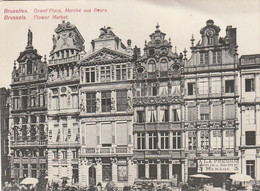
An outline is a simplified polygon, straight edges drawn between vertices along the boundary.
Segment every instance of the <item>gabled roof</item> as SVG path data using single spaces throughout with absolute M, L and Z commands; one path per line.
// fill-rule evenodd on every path
M 79 64 L 90 64 L 97 63 L 111 62 L 115 62 L 130 61 L 132 58 L 132 56 L 125 54 L 121 52 L 115 51 L 107 48 L 103 48 L 99 50 L 98 51 L 91 54 L 79 62 Z

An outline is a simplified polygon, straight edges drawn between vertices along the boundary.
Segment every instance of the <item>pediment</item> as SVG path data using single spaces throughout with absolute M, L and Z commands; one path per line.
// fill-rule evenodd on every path
M 93 53 L 85 58 L 80 62 L 80 64 L 84 64 L 96 62 L 102 62 L 115 61 L 119 61 L 128 60 L 132 59 L 132 56 L 116 51 L 108 49 L 109 48 L 102 48 L 102 49 L 98 51 Z

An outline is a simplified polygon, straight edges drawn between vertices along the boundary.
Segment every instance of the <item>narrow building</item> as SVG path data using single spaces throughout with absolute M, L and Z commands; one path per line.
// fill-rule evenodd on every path
M 1 88 L 0 89 L 0 120 L 1 140 L 1 182 L 3 186 L 5 181 L 9 182 L 10 180 L 10 161 L 9 155 L 10 157 L 9 144 L 9 138 L 8 140 L 9 132 L 9 120 L 10 106 L 10 89 L 7 89 L 3 87 Z
M 256 54 L 252 55 L 243 55 L 240 57 L 241 87 L 240 95 L 241 119 L 241 141 L 240 145 L 241 159 L 241 173 L 246 174 L 250 176 L 254 179 L 260 180 L 260 130 L 260 54 Z
M 108 182 L 113 181 L 116 187 L 121 188 L 129 184 L 133 184 L 134 179 L 133 158 L 132 118 L 133 114 L 131 102 L 132 102 L 132 87 L 131 83 L 132 79 L 132 55 L 131 40 L 127 40 L 127 46 L 124 45 L 119 37 L 115 35 L 110 27 L 104 27 L 100 29 L 100 36 L 96 39 L 92 40 L 90 53 L 83 58 L 79 63 L 80 71 L 80 88 L 79 92 L 80 98 L 80 110 L 79 119 L 81 135 L 80 170 L 79 174 L 80 178 L 80 183 L 83 185 L 94 186 L 101 183 L 104 188 Z
M 65 179 L 70 184 L 79 182 L 78 171 L 79 173 L 78 154 L 80 147 L 79 132 L 80 134 L 78 117 L 79 111 L 78 89 L 79 81 L 79 69 L 76 62 L 79 61 L 81 53 L 84 53 L 84 40 L 77 28 L 77 27 L 67 22 L 64 21 L 55 28 L 55 34 L 52 39 L 53 45 L 48 66 L 48 80 L 47 84 L 48 94 L 48 159 L 48 178 L 49 182 L 60 182 Z
M 214 187 L 224 187 L 225 182 L 231 174 L 238 173 L 240 168 L 239 163 L 238 149 L 240 136 L 239 126 L 240 120 L 240 111 L 238 106 L 240 90 L 240 77 L 238 65 L 236 34 L 236 28 L 227 25 L 225 38 L 219 37 L 220 28 L 214 24 L 214 20 L 208 20 L 205 27 L 200 30 L 201 40 L 194 44 L 195 38 L 190 39 L 192 43 L 191 50 L 191 58 L 185 64 L 184 74 L 185 82 L 185 98 L 184 96 L 185 106 L 184 115 L 186 144 L 184 146 L 187 153 L 188 162 L 186 167 L 185 176 L 186 181 L 191 174 L 201 173 L 206 174 L 212 177 Z
M 184 141 L 183 110 L 183 90 L 184 80 L 182 74 L 184 63 L 184 59 L 182 53 L 178 54 L 172 51 L 171 39 L 166 40 L 166 34 L 160 31 L 159 26 L 157 24 L 155 32 L 150 35 L 150 41 L 145 42 L 144 53 L 137 61 L 134 72 L 133 89 L 133 101 L 134 117 L 133 121 L 134 147 L 134 157 L 135 181 L 138 187 L 144 187 L 149 188 L 158 185 L 168 185 L 172 184 L 176 187 L 179 182 L 184 181 L 184 166 L 185 164 Z
M 47 131 L 46 116 L 47 112 L 46 93 L 47 67 L 46 58 L 41 62 L 42 56 L 38 54 L 37 50 L 33 48 L 32 43 L 33 35 L 30 29 L 28 31 L 28 40 L 26 48 L 17 58 L 18 66 L 17 68 L 15 60 L 12 74 L 11 93 L 11 103 L 10 124 L 9 129 L 10 133 L 11 169 L 11 179 L 18 183 L 23 179 L 27 177 L 33 177 L 37 178 L 46 176 L 47 170 L 47 160 L 46 156 L 47 140 Z

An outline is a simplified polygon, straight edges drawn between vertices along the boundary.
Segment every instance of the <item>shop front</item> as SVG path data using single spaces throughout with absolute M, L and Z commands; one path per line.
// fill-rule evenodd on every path
M 211 183 L 212 181 L 214 187 L 220 187 L 225 188 L 226 182 L 230 175 L 237 173 L 239 173 L 239 160 L 237 159 L 198 159 L 197 162 L 197 173 L 201 173 L 207 175 L 211 177 Z

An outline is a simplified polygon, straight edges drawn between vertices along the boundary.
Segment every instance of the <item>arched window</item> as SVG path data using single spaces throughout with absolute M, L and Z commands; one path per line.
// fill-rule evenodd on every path
M 156 68 L 155 62 L 154 61 L 150 61 L 148 64 L 148 72 L 155 72 Z
M 167 60 L 163 59 L 160 63 L 160 71 L 167 71 L 168 69 L 168 64 Z

